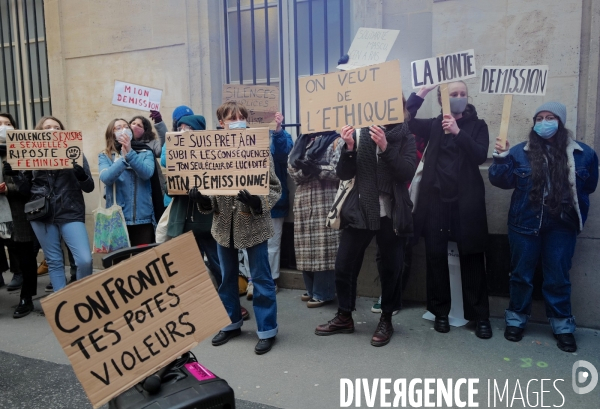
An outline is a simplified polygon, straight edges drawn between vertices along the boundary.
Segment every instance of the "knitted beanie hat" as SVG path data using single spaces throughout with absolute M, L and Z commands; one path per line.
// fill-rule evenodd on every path
M 567 115 L 566 106 L 560 102 L 553 101 L 547 102 L 538 107 L 534 115 L 534 119 L 540 112 L 547 111 L 552 113 L 559 118 L 563 125 L 567 124 L 566 123 L 566 119 Z
M 178 121 L 184 116 L 194 115 L 193 111 L 187 106 L 182 105 L 175 108 L 173 112 L 172 117 L 174 123 L 177 124 Z

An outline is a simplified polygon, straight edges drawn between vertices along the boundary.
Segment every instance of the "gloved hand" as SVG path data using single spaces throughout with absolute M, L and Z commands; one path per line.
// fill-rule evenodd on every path
M 237 196 L 237 200 L 249 206 L 256 213 L 262 213 L 262 205 L 261 201 L 259 197 L 255 195 L 251 195 L 245 188 L 244 190 L 240 190 Z
M 9 176 L 14 176 L 18 175 L 19 172 L 12 169 L 12 167 L 9 163 L 5 161 L 4 163 L 4 167 L 3 172 L 4 170 L 4 175 Z
M 318 175 L 321 171 L 321 170 L 320 166 L 311 160 L 303 159 L 305 160 L 296 160 L 294 164 L 296 168 L 300 169 L 305 176 L 314 176 Z
M 78 181 L 83 181 L 87 180 L 88 176 L 85 171 L 84 168 L 76 163 L 74 163 L 73 168 L 75 175 Z
M 162 122 L 162 117 L 159 111 L 151 110 L 150 111 L 150 117 L 154 122 L 156 124 Z
M 210 209 L 212 208 L 212 204 L 211 200 L 209 196 L 203 195 L 200 192 L 197 188 L 198 187 L 193 187 L 195 188 L 190 189 L 188 193 L 189 199 L 198 204 L 204 209 Z

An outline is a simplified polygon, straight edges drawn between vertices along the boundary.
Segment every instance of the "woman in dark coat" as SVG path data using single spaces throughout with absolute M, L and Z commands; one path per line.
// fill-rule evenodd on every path
M 371 340 L 371 345 L 378 347 L 388 344 L 394 332 L 391 320 L 393 312 L 401 308 L 401 275 L 406 237 L 412 236 L 413 228 L 411 213 L 412 206 L 406 185 L 413 178 L 416 167 L 415 141 L 406 122 L 379 126 L 362 128 L 356 141 L 354 127 L 346 125 L 342 128 L 340 134 L 344 142 L 336 172 L 341 181 L 355 178 L 355 186 L 342 206 L 341 225 L 345 227 L 342 232 L 335 264 L 336 288 L 339 306 L 336 316 L 327 323 L 317 326 L 314 334 L 323 336 L 354 331 L 352 312 L 355 308 L 357 280 L 362 264 L 365 251 L 375 235 L 381 258 L 378 267 L 382 290 L 382 312 L 380 320 Z M 408 119 L 407 111 L 404 118 Z
M 427 266 L 427 308 L 436 317 L 434 327 L 436 331 L 444 333 L 450 330 L 448 316 L 451 306 L 451 299 L 447 249 L 449 240 L 457 242 L 460 258 L 464 311 L 465 319 L 477 321 L 476 336 L 484 339 L 491 338 L 492 331 L 489 319 L 489 304 L 487 290 L 484 253 L 488 234 L 485 201 L 485 187 L 479 168 L 487 158 L 489 139 L 488 127 L 484 120 L 478 118 L 476 108 L 467 102 L 468 92 L 465 82 L 448 83 L 452 115 L 443 115 L 430 119 L 412 119 L 409 123 L 410 130 L 424 139 L 428 145 L 424 154 L 424 167 L 414 214 L 416 239 L 422 235 L 425 239 Z M 422 87 L 417 94 L 412 93 L 406 104 L 413 109 L 418 109 L 431 88 Z M 441 106 L 440 92 L 438 87 L 438 100 Z

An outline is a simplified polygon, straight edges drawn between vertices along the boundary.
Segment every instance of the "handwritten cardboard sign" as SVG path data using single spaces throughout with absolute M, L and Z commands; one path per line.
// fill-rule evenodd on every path
M 275 119 L 275 113 L 279 111 L 280 101 L 280 97 L 279 88 L 275 86 L 259 85 L 245 85 L 223 84 L 223 102 L 234 101 L 243 106 L 247 109 L 249 114 L 248 123 L 250 127 L 268 127 L 274 130 L 276 126 Z
M 197 187 L 204 195 L 237 195 L 240 189 L 246 189 L 253 195 L 267 195 L 269 191 L 269 179 L 270 163 L 269 130 L 265 128 L 249 128 L 245 129 L 205 131 L 171 132 L 166 134 L 167 182 L 168 194 L 173 195 L 180 195 L 187 194 L 190 188 Z
M 194 347 L 204 339 L 230 323 L 228 316 L 212 283 L 192 233 L 187 233 L 127 260 L 113 267 L 77 282 L 43 299 L 41 303 L 47 320 L 68 357 L 76 374 L 93 406 L 97 408 Z
M 413 88 L 420 88 L 421 86 L 436 85 L 476 77 L 475 55 L 473 48 L 472 50 L 461 51 L 432 58 L 411 62 L 411 75 Z
M 23 130 L 8 130 L 6 142 L 8 163 L 16 170 L 55 169 L 73 168 L 73 160 L 80 165 L 83 165 L 82 153 L 83 155 L 82 136 L 82 131 L 48 130 L 33 131 Z
M 366 126 L 399 123 L 404 121 L 402 97 L 402 90 L 399 61 L 394 60 L 388 62 L 352 70 L 300 78 L 299 83 L 302 132 L 307 133 L 336 130 L 340 130 L 344 125 L 352 125 L 357 128 Z
M 162 95 L 162 90 L 152 88 L 140 85 L 119 81 L 115 81 L 112 102 L 113 105 L 122 106 L 146 111 L 155 110 L 160 110 L 160 103 Z
M 349 60 L 347 64 L 341 64 L 336 67 L 341 70 L 348 70 L 370 65 L 377 64 L 385 62 L 395 42 L 400 31 L 387 29 L 378 29 L 361 27 L 358 30 L 348 52 Z
M 486 94 L 507 94 L 518 95 L 541 96 L 545 95 L 547 86 L 548 72 L 548 66 L 542 65 L 540 66 L 484 66 L 481 77 L 480 88 L 480 92 Z

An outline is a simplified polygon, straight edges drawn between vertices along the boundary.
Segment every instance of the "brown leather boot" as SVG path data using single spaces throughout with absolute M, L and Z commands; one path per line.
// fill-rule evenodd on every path
M 324 324 L 317 326 L 315 333 L 317 335 L 324 336 L 331 335 L 339 333 L 354 333 L 354 324 L 351 313 L 347 313 L 338 311 L 333 319 Z
M 378 347 L 383 346 L 389 343 L 393 334 L 394 330 L 391 320 L 391 314 L 382 313 L 381 317 L 376 330 L 373 336 L 371 341 L 371 345 Z

